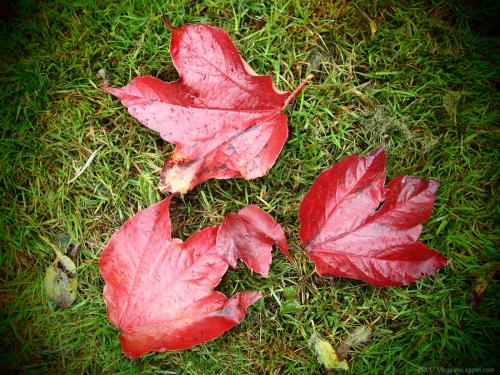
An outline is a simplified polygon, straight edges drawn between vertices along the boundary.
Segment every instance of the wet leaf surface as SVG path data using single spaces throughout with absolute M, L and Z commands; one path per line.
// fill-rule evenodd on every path
M 165 162 L 161 175 L 159 188 L 164 193 L 186 192 L 198 184 L 210 178 L 226 179 L 240 177 L 248 180 L 264 176 L 275 162 L 288 136 L 287 116 L 282 112 L 305 83 L 292 93 L 277 90 L 273 85 L 271 77 L 257 75 L 239 54 L 228 33 L 221 29 L 203 24 L 187 24 L 178 29 L 165 22 L 172 33 L 170 48 L 172 60 L 180 76 L 178 81 L 167 83 L 150 76 L 137 77 L 123 88 L 104 87 L 106 91 L 118 97 L 131 114 L 147 127 L 159 133 L 163 139 L 177 146 L 173 156 Z
M 255 205 L 251 205 L 242 209 L 237 213 L 229 213 L 224 219 L 219 229 L 217 240 L 217 247 L 220 255 L 234 268 L 239 257 L 249 268 L 265 277 L 268 277 L 269 268 L 272 261 L 271 250 L 273 244 L 276 244 L 287 257 L 291 259 L 288 251 L 288 247 L 284 232 L 281 226 L 268 214 Z
M 422 228 L 422 222 L 430 217 L 434 201 L 434 195 L 439 185 L 438 181 L 408 176 L 397 176 L 385 187 L 385 152 L 381 146 L 363 158 L 356 154 L 348 157 L 321 173 L 301 203 L 299 211 L 300 228 L 299 235 L 310 259 L 315 263 L 317 273 L 322 276 L 351 278 L 362 280 L 376 286 L 398 286 L 407 284 L 432 273 L 447 263 L 446 259 L 440 254 L 418 241 Z
M 247 307 L 261 298 L 261 292 L 238 292 L 230 298 L 214 290 L 229 266 L 227 260 L 221 256 L 217 246 L 219 229 L 229 225 L 227 219 L 219 226 L 208 227 L 195 232 L 185 241 L 171 237 L 171 225 L 169 207 L 172 195 L 130 218 L 111 238 L 103 252 L 99 265 L 105 282 L 104 295 L 107 306 L 109 320 L 121 331 L 120 342 L 124 353 L 129 357 L 137 357 L 150 351 L 163 351 L 185 349 L 216 338 L 242 321 L 245 316 Z M 256 254 L 271 252 L 272 238 L 281 228 L 270 216 L 255 206 L 250 206 L 236 214 L 245 218 L 247 213 L 256 220 L 243 228 L 229 228 L 225 231 L 224 240 L 232 244 L 235 256 L 246 254 L 240 247 L 247 245 L 238 241 L 241 236 L 249 239 L 249 243 L 257 244 L 261 247 Z M 269 265 L 266 260 L 261 259 L 262 264 L 255 264 L 260 259 L 255 258 L 250 263 L 267 276 Z M 284 236 L 277 239 L 286 250 L 286 240 Z

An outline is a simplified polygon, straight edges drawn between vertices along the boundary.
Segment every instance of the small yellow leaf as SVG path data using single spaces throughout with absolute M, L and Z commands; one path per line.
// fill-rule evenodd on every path
M 314 332 L 309 339 L 309 344 L 317 356 L 318 362 L 323 365 L 328 369 L 335 369 L 348 370 L 349 368 L 347 363 L 345 359 L 340 361 L 337 356 L 335 351 L 331 344 L 327 341 L 321 338 Z
M 375 34 L 377 30 L 377 26 L 375 22 L 371 19 L 368 17 L 369 26 L 370 28 L 372 38 Z
M 368 22 L 372 38 L 374 36 L 377 31 L 377 26 L 375 22 L 364 12 L 360 9 L 358 7 L 358 9 L 366 19 Z

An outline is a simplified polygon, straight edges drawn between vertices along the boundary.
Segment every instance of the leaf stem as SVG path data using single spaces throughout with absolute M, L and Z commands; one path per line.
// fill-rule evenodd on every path
M 286 108 L 293 100 L 296 96 L 304 87 L 313 77 L 312 73 L 311 75 L 310 73 L 301 83 L 291 94 L 286 100 L 283 108 Z
M 162 16 L 162 20 L 165 25 L 169 30 L 173 31 L 175 29 L 172 26 L 167 20 L 165 16 Z

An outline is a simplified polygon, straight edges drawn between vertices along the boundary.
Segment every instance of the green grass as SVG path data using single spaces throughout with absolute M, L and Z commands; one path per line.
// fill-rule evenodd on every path
M 324 372 L 306 344 L 314 331 L 335 344 L 360 324 L 371 323 L 375 329 L 374 339 L 350 352 L 351 374 L 440 372 L 439 368 L 497 368 L 495 342 L 499 340 L 498 281 L 493 282 L 479 312 L 472 310 L 467 297 L 483 265 L 498 260 L 497 197 L 499 161 L 496 150 L 498 138 L 498 43 L 494 37 L 497 7 L 493 1 L 424 2 L 360 1 L 213 1 L 195 2 L 178 0 L 162 2 L 23 1 L 16 7 L 17 19 L 0 19 L 0 106 L 1 310 L 2 367 L 7 372 L 94 373 L 204 373 L 301 374 Z M 216 340 L 185 351 L 153 354 L 135 360 L 125 359 L 119 346 L 117 330 L 107 321 L 98 261 L 107 239 L 127 218 L 161 198 L 156 188 L 163 160 L 173 148 L 132 118 L 115 98 L 101 91 L 97 71 L 104 67 L 113 86 L 123 85 L 138 75 L 150 74 L 168 81 L 177 77 L 168 53 L 169 33 L 160 20 L 163 13 L 175 26 L 187 22 L 205 22 L 228 30 L 242 55 L 259 74 L 271 74 L 279 89 L 293 89 L 310 72 L 315 78 L 288 109 L 290 136 L 277 162 L 266 177 L 255 180 L 210 180 L 172 203 L 173 234 L 184 239 L 202 226 L 220 223 L 224 214 L 250 203 L 259 204 L 284 225 L 293 251 L 294 267 L 276 252 L 268 280 L 241 268 L 225 275 L 221 291 L 262 290 L 265 298 L 250 308 L 245 322 Z M 441 179 L 433 215 L 423 231 L 422 240 L 448 257 L 452 263 L 433 275 L 404 287 L 379 289 L 353 280 L 319 278 L 299 245 L 297 211 L 300 200 L 321 170 L 354 152 L 367 152 L 384 140 L 388 151 L 388 177 L 404 174 Z M 79 282 L 77 301 L 69 309 L 52 309 L 42 289 L 43 274 L 53 260 L 57 238 L 65 234 L 81 246 L 77 261 Z M 77 180 L 68 183 L 94 150 L 100 147 L 95 160 Z M 371 37 L 367 16 L 377 24 L 377 32 Z

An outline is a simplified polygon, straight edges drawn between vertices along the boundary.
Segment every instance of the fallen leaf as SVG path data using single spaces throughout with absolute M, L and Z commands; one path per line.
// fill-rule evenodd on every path
M 217 248 L 221 257 L 225 259 L 230 266 L 236 268 L 237 259 L 239 258 L 252 270 L 268 278 L 268 272 L 272 259 L 271 250 L 273 244 L 276 244 L 286 256 L 290 259 L 287 242 L 284 232 L 281 226 L 268 214 L 255 205 L 250 205 L 240 210 L 238 213 L 230 213 L 226 215 L 219 229 L 217 237 Z
M 236 293 L 229 299 L 222 293 L 214 291 L 228 267 L 228 263 L 219 255 L 216 246 L 218 226 L 206 228 L 194 233 L 184 242 L 171 236 L 171 226 L 169 210 L 172 195 L 162 201 L 140 212 L 130 219 L 111 238 L 103 252 L 99 265 L 103 278 L 106 283 L 103 294 L 107 305 L 108 319 L 121 331 L 120 342 L 124 353 L 129 357 L 136 357 L 151 351 L 163 351 L 185 349 L 216 338 L 228 330 L 239 324 L 245 316 L 247 307 L 261 298 L 261 292 L 244 292 Z
M 44 283 L 44 289 L 51 303 L 59 307 L 70 307 L 76 298 L 76 292 L 78 284 L 78 279 L 76 275 L 76 266 L 72 260 L 58 251 L 56 251 L 56 260 L 47 268 Z
M 358 154 L 350 156 L 321 173 L 301 203 L 299 211 L 300 228 L 299 236 L 310 259 L 315 263 L 317 273 L 322 276 L 343 277 L 357 279 L 379 286 L 398 286 L 407 284 L 432 273 L 447 264 L 447 260 L 440 254 L 417 241 L 422 229 L 421 222 L 428 219 L 431 213 L 435 194 L 439 184 L 435 179 L 430 181 L 416 177 L 400 176 L 394 179 L 385 188 L 385 154 L 383 147 L 379 147 L 365 158 L 360 158 Z
M 337 347 L 336 352 L 339 359 L 343 359 L 347 358 L 349 351 L 351 347 L 365 343 L 370 340 L 373 333 L 373 329 L 368 325 L 364 325 L 358 327 L 345 338 L 341 344 Z
M 480 312 L 481 303 L 487 292 L 493 280 L 498 278 L 500 274 L 500 265 L 493 262 L 484 264 L 480 267 L 477 273 L 477 277 L 474 283 L 473 291 L 469 292 L 469 297 L 470 303 L 474 310 Z
M 348 370 L 349 368 L 347 363 L 345 359 L 341 360 L 338 358 L 336 353 L 331 344 L 317 335 L 316 333 L 313 333 L 309 340 L 309 345 L 316 355 L 319 363 L 323 365 L 328 369 L 335 369 Z
M 118 97 L 131 114 L 147 127 L 159 133 L 163 139 L 177 146 L 172 157 L 165 162 L 160 178 L 159 188 L 161 192 L 186 192 L 198 184 L 210 178 L 223 179 L 241 177 L 248 180 L 264 176 L 275 162 L 287 138 L 287 116 L 282 112 L 312 76 L 308 77 L 292 94 L 274 89 L 271 76 L 258 76 L 240 56 L 228 33 L 221 29 L 203 24 L 187 24 L 180 28 L 174 28 L 164 21 L 172 33 L 170 48 L 173 63 L 179 73 L 179 80 L 167 83 L 150 76 L 137 77 L 123 88 L 113 88 L 105 86 L 104 90 Z

